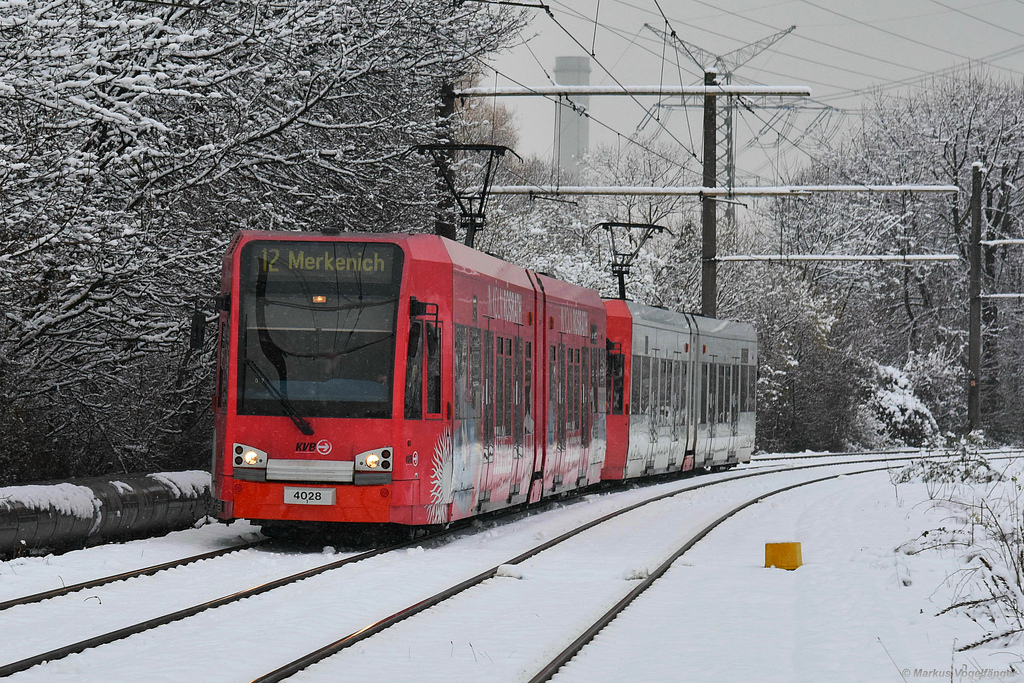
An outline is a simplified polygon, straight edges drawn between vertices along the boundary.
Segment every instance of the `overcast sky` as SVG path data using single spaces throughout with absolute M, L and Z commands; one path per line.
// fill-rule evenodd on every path
M 863 105 L 865 91 L 879 87 L 895 90 L 926 87 L 932 74 L 982 65 L 996 77 L 1024 81 L 1024 0 L 717 0 L 659 0 L 662 14 L 655 0 L 547 0 L 554 18 L 539 10 L 527 10 L 535 15 L 520 44 L 492 61 L 497 73 L 480 85 L 551 85 L 556 55 L 585 55 L 593 50 L 591 84 L 694 84 L 702 82 L 701 72 L 693 60 L 669 47 L 645 23 L 663 31 L 673 29 L 680 38 L 713 54 L 724 55 L 795 25 L 797 29 L 735 70 L 734 84 L 807 85 L 813 89 L 809 109 L 793 120 L 776 108 L 743 113 L 737 125 L 740 142 L 738 185 L 771 182 L 808 159 L 801 147 L 813 153 L 811 145 L 795 146 L 812 121 L 836 129 Z M 621 144 L 634 133 L 655 99 L 615 98 L 592 98 L 591 144 Z M 503 99 L 515 112 L 519 133 L 517 152 L 551 158 L 554 138 L 554 103 L 538 98 Z M 643 134 L 660 131 L 660 139 L 700 154 L 700 113 L 697 109 L 661 110 L 661 124 L 648 121 Z

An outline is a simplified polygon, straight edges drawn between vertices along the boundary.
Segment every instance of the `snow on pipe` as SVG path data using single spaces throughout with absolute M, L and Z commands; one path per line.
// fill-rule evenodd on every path
M 0 487 L 0 557 L 9 557 L 40 549 L 57 550 L 143 536 L 189 527 L 208 513 L 211 502 L 211 478 L 207 471 L 184 471 L 146 474 L 142 473 L 77 479 L 63 483 Z

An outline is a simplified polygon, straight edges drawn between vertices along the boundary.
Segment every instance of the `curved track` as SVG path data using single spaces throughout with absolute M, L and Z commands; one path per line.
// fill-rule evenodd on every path
M 346 636 L 259 679 L 263 681 L 280 680 L 305 667 L 389 627 L 495 575 L 501 565 L 515 565 L 543 552 L 591 528 L 644 506 L 686 492 L 757 476 L 821 467 L 885 462 L 891 465 L 901 464 L 907 458 L 891 458 L 819 463 L 781 469 L 762 469 L 686 486 L 651 497 L 586 523 L 492 568 Z M 360 561 L 450 535 L 453 531 L 445 531 L 425 537 L 348 557 L 199 604 L 23 659 L 0 667 L 0 676 L 6 676 L 48 661 L 52 661 L 167 624 L 187 618 L 215 608 L 268 592 L 299 581 Z M 219 553 L 232 552 L 237 549 L 228 549 Z M 109 577 L 110 581 L 122 579 L 118 577 Z M 159 566 L 148 570 L 160 571 Z
M 884 471 L 885 468 L 873 468 L 854 472 L 848 472 L 816 478 L 811 480 L 782 487 L 754 497 L 734 507 L 690 537 L 667 559 L 652 572 L 624 597 L 590 626 L 571 644 L 556 656 L 534 676 L 530 679 L 530 683 L 542 683 L 549 680 L 602 630 L 625 610 L 636 598 L 647 590 L 659 579 L 663 576 L 674 563 L 702 539 L 726 521 L 743 510 L 768 498 L 794 489 L 846 476 Z
M 356 644 L 366 640 L 409 618 L 424 612 L 495 577 L 508 566 L 515 566 L 537 556 L 594 527 L 653 503 L 695 490 L 751 477 L 821 467 L 892 461 L 883 460 L 814 464 L 779 470 L 768 470 L 743 474 L 710 482 L 703 482 L 652 497 L 603 516 L 569 531 L 504 562 L 375 622 L 371 623 L 254 680 L 257 683 L 272 683 L 283 680 Z M 875 467 L 869 469 L 843 472 L 789 485 L 754 497 L 735 507 L 690 538 L 667 560 L 593 627 L 542 671 L 535 680 L 547 680 L 559 667 L 573 655 L 635 598 L 668 569 L 673 562 L 717 526 L 741 510 L 766 498 L 795 488 L 848 475 L 884 471 L 887 467 Z

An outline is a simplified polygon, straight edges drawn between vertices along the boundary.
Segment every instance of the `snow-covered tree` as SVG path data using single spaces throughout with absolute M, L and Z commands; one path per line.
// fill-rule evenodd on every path
M 441 87 L 477 70 L 481 56 L 499 47 L 521 20 L 512 10 L 447 5 L 418 0 L 373 0 L 357 3 L 299 0 L 268 4 L 254 0 L 201 0 L 183 3 L 0 0 L 0 269 L 0 433 L 4 434 L 0 454 L 5 478 L 60 476 L 114 467 L 133 468 L 203 462 L 208 398 L 204 370 L 182 367 L 188 318 L 199 297 L 216 293 L 220 258 L 232 233 L 241 228 L 374 230 L 429 229 L 434 202 L 429 165 L 407 151 L 436 135 L 435 111 Z
M 988 168 L 984 189 L 985 239 L 1021 236 L 1020 162 L 1024 152 L 1024 90 L 1019 83 L 999 83 L 977 74 L 962 74 L 939 79 L 914 95 L 879 96 L 865 111 L 861 128 L 840 145 L 828 150 L 791 182 L 803 184 L 947 184 L 961 187 L 959 195 L 887 194 L 820 194 L 797 200 L 778 200 L 763 216 L 761 241 L 750 248 L 773 252 L 863 254 L 955 253 L 964 257 L 960 262 L 907 265 L 870 263 L 855 264 L 815 263 L 793 268 L 801 287 L 833 302 L 830 311 L 846 334 L 845 345 L 857 359 L 903 369 L 943 431 L 962 429 L 965 421 L 963 371 L 967 342 L 969 209 L 972 162 L 981 160 Z M 1021 435 L 1019 335 L 1006 333 L 1022 324 L 1015 304 L 998 306 L 990 301 L 985 303 L 985 416 L 989 432 Z M 1018 246 L 985 250 L 985 291 L 990 292 L 1024 292 L 1024 252 Z M 756 296 L 757 285 L 746 294 Z

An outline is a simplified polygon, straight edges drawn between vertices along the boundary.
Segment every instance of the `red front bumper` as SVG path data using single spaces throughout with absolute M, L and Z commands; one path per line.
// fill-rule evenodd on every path
M 224 479 L 224 487 L 230 487 L 230 494 L 223 497 L 227 499 L 220 515 L 223 519 L 241 518 L 259 520 L 386 523 L 390 521 L 391 485 L 363 486 L 335 484 L 324 485 L 318 484 L 270 483 Z M 284 504 L 284 489 L 286 485 L 307 488 L 335 489 L 337 502 L 333 505 Z

